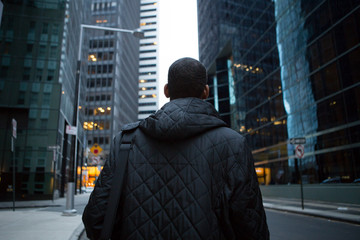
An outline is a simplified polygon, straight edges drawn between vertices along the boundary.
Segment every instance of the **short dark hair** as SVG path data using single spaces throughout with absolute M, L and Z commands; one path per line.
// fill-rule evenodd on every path
M 171 100 L 179 98 L 193 97 L 200 98 L 203 92 L 207 82 L 207 72 L 205 66 L 200 62 L 192 58 L 182 58 L 174 62 L 170 67 L 168 73 L 168 89 Z

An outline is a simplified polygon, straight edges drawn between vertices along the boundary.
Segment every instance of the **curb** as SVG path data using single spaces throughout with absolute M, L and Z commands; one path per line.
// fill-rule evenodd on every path
M 82 222 L 74 231 L 69 239 L 70 240 L 79 240 L 80 237 L 83 233 L 85 229 L 84 230 L 84 226 Z
M 34 205 L 32 206 L 15 206 L 15 209 L 19 209 L 34 208 L 40 208 L 55 207 L 60 207 L 63 205 Z M 13 207 L 11 206 L 0 206 L 0 209 L 13 209 Z
M 264 203 L 264 208 L 277 211 L 287 212 L 304 215 L 316 217 L 333 220 L 337 221 L 350 223 L 353 224 L 360 225 L 360 216 L 350 215 L 352 214 L 346 214 L 336 213 L 330 214 L 322 211 L 311 209 L 303 209 L 305 210 L 300 209 L 283 206 L 279 207 L 275 206 L 272 206 L 272 204 L 268 204 Z

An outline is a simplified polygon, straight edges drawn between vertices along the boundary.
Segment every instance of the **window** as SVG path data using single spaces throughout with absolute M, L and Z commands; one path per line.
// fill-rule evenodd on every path
M 139 98 L 143 98 L 141 99 L 146 98 L 156 98 L 157 97 L 156 94 L 147 95 L 143 94 L 145 95 L 139 95 Z
M 157 112 L 155 110 L 152 110 L 148 111 L 139 111 L 139 114 L 151 114 Z
M 140 72 L 139 75 L 154 75 L 157 73 L 154 71 L 152 72 Z
M 41 119 L 40 126 L 41 129 L 46 129 L 47 127 L 48 120 L 46 119 Z
M 151 67 L 156 67 L 156 64 L 148 64 L 146 65 L 141 65 L 138 67 L 142 68 Z
M 157 104 L 154 102 L 148 102 L 144 103 L 139 103 L 139 106 L 154 106 Z
M 51 46 L 50 51 L 50 57 L 55 58 L 56 58 L 57 54 L 57 46 Z
M 145 10 L 141 10 L 141 12 L 152 12 L 157 10 L 155 9 L 143 9 Z
M 25 81 L 29 81 L 30 79 L 30 72 L 31 68 L 27 67 L 24 67 L 23 74 L 23 80 Z
M 142 87 L 138 89 L 141 91 L 152 90 L 156 90 L 156 87 L 154 86 L 150 87 Z
M 39 50 L 39 56 L 43 56 L 41 57 L 45 56 L 46 50 L 46 46 L 40 45 Z
M 25 103 L 25 92 L 23 91 L 19 91 L 17 104 L 20 104 L 21 105 Z
M 156 18 L 156 15 L 151 15 L 149 16 L 144 16 L 140 18 L 142 19 L 155 18 Z
M 38 103 L 38 93 L 31 93 L 30 104 L 33 105 L 37 105 Z
M 140 61 L 151 60 L 156 60 L 156 57 L 143 57 L 145 58 L 140 58 Z
M 53 70 L 48 70 L 48 74 L 47 81 L 52 81 L 54 79 L 55 71 Z
M 149 32 L 156 31 L 156 29 L 146 29 L 142 31 L 146 32 Z
M 48 32 L 48 23 L 43 23 L 42 32 L 42 34 L 47 34 Z
M 156 49 L 152 49 L 154 50 L 143 50 L 139 52 L 141 53 L 152 53 L 156 52 Z
M 33 48 L 33 44 L 27 44 L 27 53 L 32 53 Z
M 49 106 L 50 104 L 50 94 L 48 93 L 44 93 L 43 96 L 42 101 L 42 105 Z
M 148 3 L 141 3 L 141 6 L 154 5 L 158 4 L 155 2 L 150 2 Z
M 59 24 L 53 24 L 52 29 L 52 35 L 58 35 L 59 33 Z
M 138 81 L 140 82 L 138 83 L 145 83 L 152 82 L 156 82 L 156 79 L 142 79 Z

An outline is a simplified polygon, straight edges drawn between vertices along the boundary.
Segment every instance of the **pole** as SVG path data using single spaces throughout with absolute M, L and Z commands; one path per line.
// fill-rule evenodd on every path
M 67 216 L 71 216 L 75 215 L 77 211 L 74 208 L 74 195 L 76 190 L 75 183 L 76 166 L 77 152 L 76 150 L 77 146 L 78 126 L 77 122 L 78 116 L 79 96 L 80 86 L 80 81 L 81 59 L 82 42 L 83 34 L 83 25 L 81 25 L 80 29 L 79 44 L 77 64 L 76 73 L 75 94 L 74 99 L 73 116 L 73 120 L 72 125 L 77 127 L 77 135 L 72 136 L 70 156 L 70 166 L 69 181 L 67 185 L 66 208 L 63 212 L 63 215 Z
M 67 208 L 63 211 L 63 215 L 68 216 L 72 216 L 76 214 L 77 212 L 75 208 L 74 210 L 74 197 L 76 189 L 75 188 L 76 161 L 77 157 L 76 155 L 77 141 L 77 136 L 78 134 L 72 136 L 71 145 L 70 158 L 69 177 L 69 181 L 67 184 L 66 207 Z M 73 115 L 73 120 L 72 125 L 77 127 L 77 133 L 78 131 L 77 121 L 78 107 L 79 88 L 79 84 L 80 66 L 81 62 L 78 60 L 77 64 L 76 79 L 74 102 Z M 81 41 L 80 39 L 80 43 L 79 52 L 81 48 Z M 82 34 L 79 35 L 82 36 Z
M 301 197 L 301 202 L 302 210 L 304 210 L 304 202 L 303 189 L 302 174 L 301 172 L 302 166 L 301 167 L 302 163 L 301 158 L 299 158 L 299 171 L 300 181 Z
M 15 188 L 16 182 L 16 175 L 15 170 L 16 172 L 15 165 L 16 167 L 15 150 L 15 139 L 16 138 L 12 137 L 12 147 L 13 163 L 13 177 L 12 182 L 13 182 L 12 186 L 12 190 L 13 206 L 13 211 L 15 211 L 15 199 L 16 193 L 15 195 L 16 186 Z
M 55 198 L 55 194 L 56 182 L 56 166 L 57 160 L 56 162 L 57 149 L 53 149 L 53 172 L 54 170 L 53 177 L 53 197 L 52 201 L 54 202 Z

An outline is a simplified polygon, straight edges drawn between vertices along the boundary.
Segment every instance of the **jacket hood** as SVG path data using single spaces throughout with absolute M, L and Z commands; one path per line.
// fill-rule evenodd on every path
M 197 98 L 182 98 L 173 100 L 166 104 L 158 111 L 147 118 L 140 122 L 140 129 L 147 135 L 159 140 L 179 140 L 188 138 L 196 135 L 216 127 L 227 126 L 225 122 L 221 120 L 218 113 L 210 103 Z

